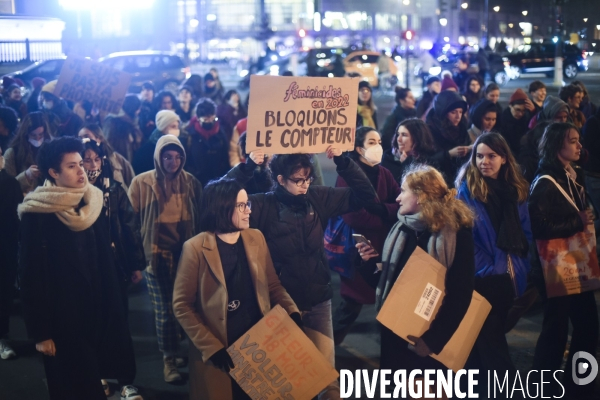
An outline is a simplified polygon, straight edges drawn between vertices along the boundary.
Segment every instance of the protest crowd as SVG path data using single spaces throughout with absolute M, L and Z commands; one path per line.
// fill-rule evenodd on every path
M 144 83 L 140 94 L 127 94 L 118 113 L 100 113 L 86 101 L 74 104 L 55 93 L 57 81 L 34 80 L 35 93 L 26 102 L 21 98 L 19 82 L 3 77 L 0 104 L 0 354 L 2 361 L 17 357 L 10 340 L 9 315 L 18 296 L 28 334 L 43 359 L 50 399 L 103 400 L 111 393 L 107 380 L 117 380 L 122 400 L 143 400 L 143 392 L 136 387 L 136 363 L 128 321 L 128 288 L 145 279 L 154 311 L 158 349 L 164 357 L 164 381 L 177 384 L 185 380 L 180 369 L 189 364 L 190 399 L 254 399 L 228 373 L 236 364 L 227 349 L 279 304 L 333 368 L 335 364 L 335 346 L 341 344 L 366 304 L 381 310 L 417 247 L 445 268 L 444 298 L 425 333 L 404 338 L 382 324 L 380 369 L 448 369 L 432 356 L 441 353 L 465 317 L 475 290 L 491 305 L 463 368 L 482 370 L 479 392 L 485 393 L 485 371 L 499 371 L 513 378 L 517 371 L 510 357 L 506 335 L 538 297 L 543 301 L 544 320 L 531 369 L 559 371 L 568 353 L 563 382 L 547 390 L 575 399 L 594 394 L 594 383 L 576 386 L 571 379 L 572 356 L 580 350 L 596 356 L 600 329 L 593 288 L 562 292 L 548 281 L 553 269 L 585 265 L 599 275 L 594 229 L 600 227 L 600 112 L 577 80 L 561 89 L 558 97 L 548 96 L 543 82 L 531 82 L 529 93 L 517 88 L 505 108 L 497 102 L 501 88 L 472 74 L 428 78 L 422 99 L 416 100 L 409 88 L 395 88 L 395 107 L 379 127 L 371 85 L 353 80 L 358 87 L 353 149 L 345 152 L 334 143 L 325 149 L 338 174 L 335 187 L 325 186 L 316 154 L 273 154 L 259 149 L 247 152 L 248 103 L 234 90 L 225 91 L 216 71 L 184 81 L 177 93 L 156 90 L 152 82 Z M 319 399 L 340 399 L 338 379 L 320 388 Z M 340 273 L 342 302 L 333 309 L 331 273 Z M 564 247 L 576 246 L 581 260 L 560 258 Z M 182 340 L 189 340 L 189 354 L 181 353 Z

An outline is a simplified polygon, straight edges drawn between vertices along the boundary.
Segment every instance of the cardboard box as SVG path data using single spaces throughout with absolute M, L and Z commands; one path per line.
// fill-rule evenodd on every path
M 235 368 L 231 370 L 230 374 L 252 399 L 311 399 L 339 376 L 337 372 L 281 306 L 277 305 L 243 336 L 229 347 L 228 351 L 235 364 Z
M 442 304 L 445 292 L 445 282 L 446 268 L 423 250 L 417 247 L 407 262 L 385 301 L 377 317 L 378 321 L 408 342 L 407 335 L 421 337 L 426 332 Z M 491 309 L 489 302 L 478 293 L 473 290 L 473 296 L 468 310 L 458 328 L 450 340 L 439 354 L 430 356 L 456 372 L 463 368 L 484 322 Z

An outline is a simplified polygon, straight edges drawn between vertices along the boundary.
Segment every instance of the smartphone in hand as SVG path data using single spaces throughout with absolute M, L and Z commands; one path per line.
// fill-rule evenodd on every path
M 366 244 L 372 248 L 374 252 L 375 255 L 379 255 L 372 245 L 372 244 L 364 235 L 360 234 L 354 234 L 352 235 L 356 243 L 362 243 Z

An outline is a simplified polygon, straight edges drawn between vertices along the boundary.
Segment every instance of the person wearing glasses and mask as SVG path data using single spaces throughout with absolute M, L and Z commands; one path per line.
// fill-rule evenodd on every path
M 348 154 L 359 166 L 366 175 L 377 194 L 378 201 L 366 204 L 364 209 L 348 213 L 342 216 L 344 223 L 351 227 L 354 233 L 361 234 L 370 240 L 376 251 L 381 254 L 383 250 L 383 245 L 390 229 L 397 220 L 397 214 L 399 207 L 396 199 L 400 192 L 400 187 L 391 172 L 381 165 L 383 153 L 380 134 L 374 129 L 369 127 L 363 127 L 356 130 L 355 141 L 355 149 Z M 379 278 L 379 274 L 373 274 L 373 269 L 358 268 L 351 278 L 341 276 L 341 283 L 340 292 L 342 300 L 333 315 L 334 338 L 336 345 L 341 343 L 350 330 L 352 325 L 359 315 L 363 304 L 375 304 L 375 291 Z M 349 187 L 343 177 L 338 176 L 335 187 Z M 357 253 L 352 265 L 360 265 L 360 259 Z
M 198 101 L 196 108 L 196 116 L 191 119 L 186 131 L 187 136 L 182 140 L 186 147 L 189 158 L 188 162 L 186 166 L 186 170 L 193 174 L 204 186 L 211 180 L 217 179 L 227 173 L 230 169 L 229 160 L 229 140 L 222 131 L 219 119 L 216 115 L 217 107 L 213 100 L 207 98 L 203 98 Z
M 222 179 L 208 183 L 204 192 L 204 205 L 201 220 L 202 233 L 185 242 L 175 282 L 173 305 L 175 315 L 191 340 L 190 351 L 190 399 L 250 399 L 228 373 L 234 364 L 226 349 L 257 323 L 274 305 L 279 304 L 289 313 L 291 318 L 302 328 L 301 317 L 298 309 L 279 281 L 264 237 L 259 230 L 249 229 L 252 203 L 239 182 L 231 179 Z
M 376 194 L 368 178 L 355 161 L 342 155 L 342 150 L 330 146 L 326 151 L 327 157 L 337 165 L 337 171 L 349 187 L 335 188 L 311 185 L 315 176 L 310 154 L 296 154 L 272 155 L 269 165 L 274 185 L 273 192 L 256 194 L 249 196 L 253 208 L 250 217 L 250 226 L 260 230 L 265 237 L 276 270 L 283 286 L 300 309 L 306 333 L 323 355 L 334 365 L 334 347 L 331 308 L 332 289 L 330 273 L 324 247 L 324 230 L 328 220 L 333 217 L 363 208 L 364 204 L 375 201 Z M 252 178 L 257 165 L 261 165 L 266 158 L 262 151 L 251 152 L 245 164 L 239 164 L 226 175 L 244 184 Z M 322 393 L 323 399 L 339 398 L 339 386 L 335 380 Z
M 199 233 L 199 220 L 202 195 L 202 186 L 194 176 L 183 170 L 186 159 L 186 153 L 178 138 L 172 135 L 164 135 L 157 141 L 154 156 L 155 169 L 136 176 L 129 187 L 129 197 L 140 224 L 146 262 L 145 276 L 147 280 L 150 297 L 154 308 L 159 350 L 163 353 L 165 381 L 169 383 L 180 382 L 182 378 L 176 366 L 182 364 L 182 360 L 178 359 L 181 330 L 173 314 L 172 301 L 173 286 L 178 262 L 184 242 Z

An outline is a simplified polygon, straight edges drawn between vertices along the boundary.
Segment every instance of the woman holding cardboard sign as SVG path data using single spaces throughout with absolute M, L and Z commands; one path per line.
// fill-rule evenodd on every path
M 250 195 L 254 210 L 250 217 L 251 226 L 261 230 L 265 237 L 277 272 L 283 285 L 301 311 L 306 334 L 333 366 L 335 362 L 331 306 L 332 290 L 331 279 L 324 247 L 324 230 L 328 220 L 333 217 L 360 209 L 375 199 L 376 194 L 369 180 L 357 164 L 349 158 L 342 156 L 342 150 L 329 146 L 326 154 L 337 166 L 337 172 L 349 185 L 343 189 L 312 185 L 315 170 L 309 154 L 279 154 L 272 156 L 269 165 L 275 188 L 271 193 Z M 264 162 L 264 152 L 251 152 L 245 164 L 239 164 L 227 174 L 244 184 L 252 178 L 256 167 Z M 323 399 L 334 399 L 340 396 L 338 384 L 336 380 L 322 393 Z
M 409 343 L 384 326 L 381 326 L 381 355 L 380 368 L 396 370 L 403 369 L 447 369 L 444 365 L 427 355 L 439 354 L 455 332 L 467 311 L 471 301 L 473 289 L 474 261 L 474 252 L 472 231 L 473 215 L 463 202 L 456 199 L 456 190 L 448 188 L 440 172 L 431 167 L 422 165 L 413 165 L 406 171 L 401 188 L 401 192 L 396 201 L 399 202 L 398 221 L 392 228 L 385 242 L 382 255 L 383 268 L 382 273 L 376 292 L 376 308 L 380 309 L 399 275 L 417 246 L 426 251 L 448 269 L 445 280 L 445 296 L 443 302 L 429 328 L 421 337 L 408 336 L 414 344 Z M 376 257 L 373 249 L 362 243 L 356 245 L 364 262 Z
M 185 242 L 182 253 L 175 282 L 173 300 L 174 313 L 193 344 L 190 348 L 190 399 L 250 399 L 243 390 L 227 374 L 234 364 L 226 349 L 242 336 L 270 310 L 272 305 L 280 304 L 301 328 L 302 322 L 298 309 L 277 278 L 264 236 L 258 230 L 248 229 L 250 225 L 251 203 L 246 192 L 239 183 L 233 180 L 222 179 L 208 184 L 204 192 L 204 208 L 201 220 L 202 233 Z
M 530 221 L 526 203 L 529 185 L 523 177 L 506 141 L 498 132 L 483 133 L 475 142 L 473 151 L 469 160 L 461 169 L 457 178 L 458 198 L 466 203 L 476 214 L 475 224 L 473 230 L 475 249 L 475 290 L 487 299 L 493 306 L 479 334 L 468 363 L 468 367 L 488 371 L 494 370 L 503 375 L 508 371 L 510 383 L 514 381 L 516 369 L 510 357 L 504 329 L 509 311 L 515 297 L 521 296 L 525 290 L 530 263 L 527 257 L 529 246 L 532 238 Z M 482 384 L 487 378 L 487 373 L 481 373 Z
M 535 349 L 533 369 L 560 369 L 568 339 L 569 320 L 573 327 L 564 380 L 566 393 L 573 398 L 587 398 L 595 388 L 593 382 L 584 385 L 576 384 L 571 380 L 574 356 L 579 350 L 595 356 L 599 331 L 598 312 L 593 291 L 586 291 L 584 285 L 595 281 L 590 275 L 571 277 L 570 281 L 583 286 L 572 292 L 567 291 L 565 282 L 560 279 L 552 280 L 549 276 L 556 276 L 557 269 L 571 271 L 576 270 L 599 273 L 593 222 L 594 215 L 586 200 L 583 171 L 571 164 L 579 160 L 582 147 L 579 141 L 580 135 L 575 126 L 569 123 L 552 123 L 546 129 L 540 143 L 540 163 L 528 203 L 533 234 L 535 238 L 541 266 L 535 263 L 532 273 L 541 295 L 545 299 L 543 327 Z M 571 249 L 578 249 L 570 254 L 566 251 Z M 559 397 L 561 388 L 557 388 Z

